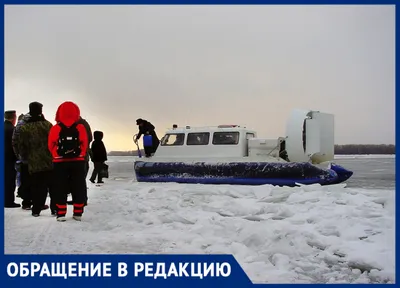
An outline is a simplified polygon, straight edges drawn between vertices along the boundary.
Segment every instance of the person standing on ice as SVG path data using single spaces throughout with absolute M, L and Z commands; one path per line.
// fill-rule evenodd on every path
M 93 140 L 91 128 L 88 122 L 84 118 L 80 117 L 79 121 L 78 119 L 78 124 L 82 124 L 85 128 L 88 136 L 88 146 L 86 147 L 90 147 L 90 144 Z M 90 149 L 88 149 L 86 154 L 85 157 L 85 178 L 86 180 L 89 170 L 89 163 L 90 159 L 89 155 L 90 153 Z
M 57 212 L 57 221 L 65 221 L 67 209 L 67 198 L 69 183 L 71 184 L 73 200 L 73 219 L 80 221 L 84 211 L 85 193 L 86 186 L 85 175 L 85 157 L 88 147 L 88 136 L 85 128 L 83 124 L 78 123 L 80 116 L 80 109 L 75 103 L 68 101 L 61 104 L 57 111 L 56 118 L 57 124 L 52 127 L 48 139 L 48 148 L 53 156 L 54 176 L 56 188 L 55 193 Z
M 91 151 L 92 155 L 91 159 L 94 164 L 94 169 L 91 176 L 90 180 L 93 184 L 94 183 L 97 176 L 97 183 L 104 183 L 102 180 L 101 170 L 102 170 L 104 164 L 107 159 L 107 154 L 105 146 L 102 140 L 103 138 L 103 132 L 99 131 L 95 131 L 93 135 L 94 136 L 94 140 L 91 147 Z
M 20 193 L 19 195 L 21 184 L 21 162 L 18 158 L 16 162 L 15 168 L 17 172 L 17 197 L 21 198 Z M 22 114 L 19 115 L 17 125 L 21 121 L 24 116 L 23 112 Z M 15 128 L 14 131 L 15 133 Z
M 18 159 L 17 162 L 19 162 L 20 184 L 17 194 L 23 199 L 22 204 L 22 210 L 31 210 L 32 206 L 32 199 L 30 182 L 30 178 L 28 166 L 28 159 L 23 155 L 21 155 L 19 148 L 21 145 L 20 131 L 25 124 L 30 121 L 31 117 L 30 112 L 25 114 L 21 114 L 18 118 L 18 122 L 16 126 L 13 134 L 12 141 L 13 149 Z M 32 102 L 28 107 L 34 106 L 38 104 L 41 105 L 43 104 L 36 102 Z M 52 211 L 53 216 L 55 212 L 54 203 L 51 202 Z M 43 210 L 49 209 L 48 205 L 44 205 L 42 209 Z M 52 195 L 51 186 L 47 188 Z
M 160 143 L 160 142 L 155 131 L 155 126 L 146 120 L 140 118 L 136 120 L 136 123 L 139 127 L 139 133 L 137 134 L 136 141 L 140 140 L 141 135 L 151 135 L 152 137 L 152 146 L 148 147 L 144 147 L 146 157 L 151 157 L 156 151 Z
M 91 152 L 89 148 L 92 141 L 93 140 L 91 128 L 88 122 L 84 118 L 80 117 L 79 121 L 78 119 L 78 124 L 82 124 L 85 127 L 88 138 L 88 142 L 87 147 L 88 147 L 87 151 L 85 155 L 85 184 L 86 182 L 86 181 L 90 166 L 89 167 L 90 155 Z M 85 207 L 87 204 L 88 197 L 87 194 L 87 190 L 88 188 L 86 184 L 85 193 Z
M 42 113 L 42 104 L 38 102 L 32 102 L 29 106 L 29 111 L 30 117 L 20 129 L 19 133 L 18 150 L 19 152 L 27 161 L 29 176 L 30 190 L 30 194 L 33 206 L 32 207 L 32 216 L 36 217 L 40 216 L 40 212 L 49 208 L 45 204 L 48 193 L 51 186 L 53 165 L 52 160 L 52 156 L 47 147 L 48 138 L 50 130 L 53 126 L 50 122 L 46 120 Z M 51 192 L 50 194 L 51 200 L 54 200 Z M 56 212 L 53 206 L 52 213 Z
M 91 147 L 90 146 L 91 141 L 92 143 L 92 133 L 91 128 L 89 124 L 85 119 L 80 116 L 78 122 L 76 123 L 81 124 L 85 127 L 88 138 L 88 142 L 87 147 Z M 90 149 L 88 148 L 85 157 L 85 183 L 89 171 Z M 88 201 L 87 192 L 87 184 L 85 187 L 85 207 L 87 204 L 87 199 Z M 59 107 L 57 110 L 55 119 L 58 124 L 59 120 Z M 71 182 L 70 180 L 68 184 L 69 189 L 67 195 L 71 194 L 71 190 L 72 190 L 71 186 Z M 73 205 L 73 200 L 67 202 L 68 205 Z
M 30 193 L 29 173 L 27 160 L 21 155 L 19 150 L 20 142 L 20 131 L 23 126 L 32 116 L 28 113 L 19 116 L 17 125 L 16 126 L 12 138 L 12 145 L 15 153 L 18 159 L 19 164 L 20 176 L 20 185 L 17 193 L 22 199 L 22 209 L 26 210 L 30 210 L 32 205 L 32 201 Z
M 5 111 L 4 116 L 5 119 L 4 124 L 4 187 L 4 208 L 16 208 L 20 207 L 20 204 L 15 203 L 16 175 L 15 167 L 17 158 L 12 147 L 12 137 L 17 119 L 16 111 L 12 110 L 13 111 Z

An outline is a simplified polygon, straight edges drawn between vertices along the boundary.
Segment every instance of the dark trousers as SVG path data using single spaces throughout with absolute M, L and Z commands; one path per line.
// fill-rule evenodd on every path
M 74 203 L 75 199 L 74 201 L 74 193 L 72 193 L 73 189 L 73 183 L 69 178 L 68 190 L 68 194 L 71 194 L 72 199 L 72 203 Z M 88 186 L 87 188 L 86 179 L 85 177 L 85 190 L 84 194 L 86 201 L 85 199 L 85 204 L 87 204 L 88 199 L 87 192 Z M 69 201 L 68 202 L 69 204 Z
M 90 168 L 89 161 L 85 161 L 85 170 L 86 168 L 85 175 L 85 179 L 86 179 Z
M 28 165 L 23 163 L 21 163 L 20 179 L 21 183 L 20 187 L 18 188 L 18 192 L 19 196 L 23 199 L 22 204 L 23 207 L 31 207 L 32 203 L 32 198 L 30 184 L 31 178 L 29 174 Z
M 89 161 L 85 161 L 85 182 L 86 184 L 86 179 L 89 172 Z M 68 189 L 68 194 L 70 194 L 71 193 L 72 198 L 72 202 L 74 202 L 74 195 L 72 194 L 72 189 L 73 191 L 71 181 L 69 181 L 68 183 L 69 191 Z M 86 204 L 88 199 L 87 194 L 87 185 L 85 185 L 85 204 Z
M 6 161 L 4 168 L 5 175 L 4 184 L 4 198 L 4 204 L 5 206 L 12 205 L 15 203 L 15 199 L 16 179 L 16 175 L 17 173 L 15 169 L 15 163 L 13 162 L 7 163 Z
M 50 208 L 52 212 L 56 211 L 56 207 L 55 196 L 54 194 L 56 190 L 54 178 L 54 173 L 53 171 L 49 171 L 48 173 L 47 190 L 50 197 Z
M 90 180 L 94 182 L 97 176 L 98 182 L 100 182 L 102 181 L 101 171 L 103 168 L 103 166 L 104 162 L 94 162 L 94 169 L 93 171 Z
M 43 172 L 38 172 L 30 174 L 30 185 L 32 204 L 33 204 L 32 209 L 32 214 L 40 214 L 40 213 L 44 206 L 49 192 L 49 188 L 51 187 L 51 171 L 45 171 Z
M 145 146 L 144 149 L 145 155 L 146 157 L 150 157 L 153 152 L 154 148 L 153 150 L 153 146 Z
M 89 165 L 89 161 L 85 161 L 85 184 L 86 182 L 87 177 L 89 170 L 90 166 Z M 86 198 L 85 203 L 86 203 L 88 199 L 87 192 L 87 185 L 85 185 L 85 200 Z
M 74 203 L 73 204 L 73 211 L 75 216 L 82 216 L 84 208 L 86 183 L 85 178 L 85 161 L 75 161 L 73 162 L 66 162 L 54 163 L 54 179 L 55 189 L 54 193 L 57 210 L 57 215 L 58 217 L 66 215 L 67 207 L 67 196 L 69 192 L 69 187 L 71 187 L 71 192 Z

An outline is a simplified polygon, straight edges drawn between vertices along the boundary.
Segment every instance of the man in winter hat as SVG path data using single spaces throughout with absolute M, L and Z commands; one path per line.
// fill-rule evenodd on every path
M 4 112 L 4 175 L 5 179 L 4 180 L 4 206 L 7 208 L 17 208 L 21 206 L 15 202 L 16 174 L 15 165 L 17 158 L 13 150 L 12 145 L 12 136 L 14 131 L 17 118 L 16 111 L 12 110 Z
M 29 196 L 24 199 L 25 201 L 28 197 L 32 202 L 32 216 L 37 217 L 39 216 L 41 211 L 49 208 L 45 204 L 49 190 L 52 188 L 52 173 L 53 167 L 51 154 L 48 149 L 47 142 L 50 130 L 52 128 L 52 124 L 43 117 L 42 110 L 43 105 L 38 102 L 33 102 L 29 104 L 29 111 L 30 117 L 20 129 L 19 135 L 20 139 L 18 149 L 21 156 L 27 160 L 30 187 L 29 190 Z M 53 198 L 52 194 L 50 190 L 50 197 Z

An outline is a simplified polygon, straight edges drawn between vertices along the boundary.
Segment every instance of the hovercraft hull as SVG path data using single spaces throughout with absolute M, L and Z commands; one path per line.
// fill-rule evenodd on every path
M 198 162 L 194 163 L 174 162 L 156 162 L 136 161 L 134 166 L 137 182 L 173 182 L 178 183 L 211 184 L 246 185 L 264 185 L 268 184 L 280 186 L 295 186 L 298 184 L 308 185 L 312 184 L 329 185 L 341 183 L 352 177 L 353 172 L 333 163 L 330 169 L 323 169 L 308 163 L 291 163 L 269 162 L 244 162 L 214 163 Z

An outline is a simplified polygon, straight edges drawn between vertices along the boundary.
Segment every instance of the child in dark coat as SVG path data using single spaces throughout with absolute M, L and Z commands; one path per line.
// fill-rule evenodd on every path
M 102 170 L 104 164 L 107 159 L 107 154 L 105 146 L 102 140 L 103 138 L 103 132 L 99 131 L 96 131 L 93 133 L 94 139 L 93 143 L 92 141 L 91 150 L 91 160 L 94 164 L 94 169 L 91 176 L 90 180 L 93 184 L 94 183 L 97 176 L 97 183 L 104 183 L 102 180 L 101 170 Z

